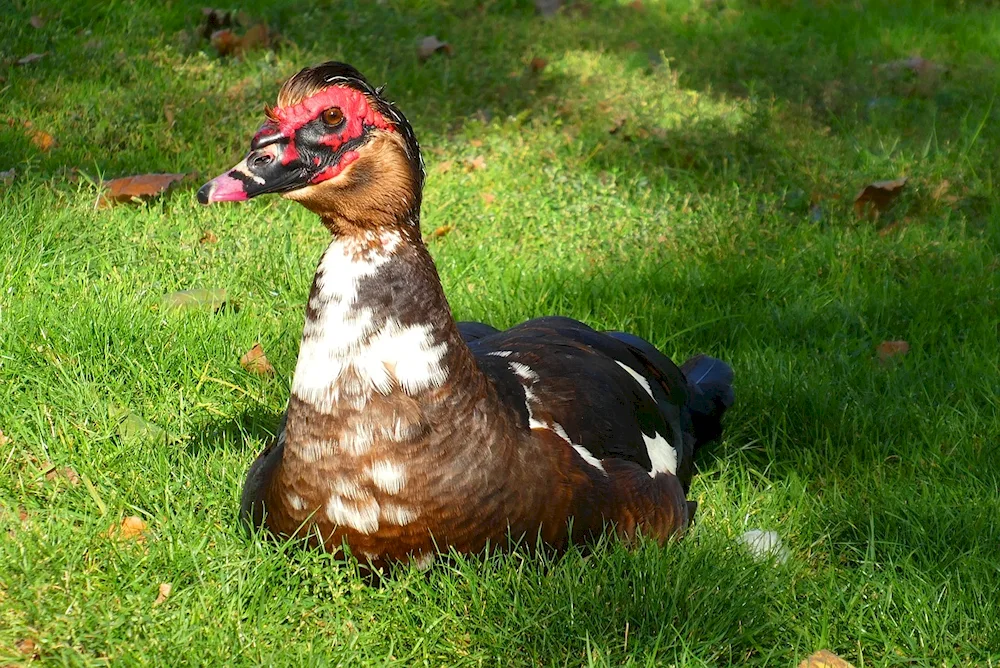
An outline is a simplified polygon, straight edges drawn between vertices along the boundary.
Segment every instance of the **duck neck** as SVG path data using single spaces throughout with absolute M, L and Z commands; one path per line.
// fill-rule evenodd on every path
M 335 221 L 323 221 L 335 233 L 316 270 L 309 298 L 298 360 L 292 384 L 285 447 L 293 456 L 297 450 L 309 462 L 326 455 L 361 454 L 375 446 L 397 444 L 424 434 L 439 418 L 432 413 L 456 407 L 447 397 L 480 395 L 486 381 L 459 332 L 443 292 L 436 268 L 421 238 L 415 213 L 410 221 L 399 225 L 370 230 L 348 229 Z

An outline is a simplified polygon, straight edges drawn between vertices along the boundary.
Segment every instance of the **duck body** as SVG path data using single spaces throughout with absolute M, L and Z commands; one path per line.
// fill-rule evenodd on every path
M 663 541 L 689 526 L 695 505 L 686 500 L 696 447 L 719 435 L 721 415 L 733 402 L 731 368 L 715 359 L 697 355 L 680 369 L 648 342 L 624 333 L 602 333 L 567 317 L 537 318 L 502 332 L 481 323 L 456 323 L 418 226 L 423 167 L 415 137 L 402 115 L 349 66 L 329 63 L 301 71 L 279 92 L 279 109 L 257 135 L 247 159 L 200 190 L 202 202 L 238 199 L 276 190 L 318 212 L 333 236 L 314 277 L 288 407 L 275 442 L 252 463 L 243 492 L 241 517 L 280 536 L 304 536 L 335 552 L 345 548 L 374 566 L 413 559 L 423 561 L 449 548 L 467 554 L 508 545 L 510 536 L 561 548 L 611 530 L 628 541 L 639 532 Z

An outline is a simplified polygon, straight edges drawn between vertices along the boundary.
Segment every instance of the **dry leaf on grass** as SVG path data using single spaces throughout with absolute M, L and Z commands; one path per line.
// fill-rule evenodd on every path
M 628 6 L 632 9 L 640 13 L 645 11 L 645 8 L 641 0 L 633 0 Z
M 166 311 L 183 311 L 196 310 L 217 312 L 227 304 L 227 293 L 225 289 L 219 288 L 212 289 L 202 288 L 195 288 L 187 290 L 166 294 L 161 299 L 162 308 Z
M 17 650 L 23 655 L 35 658 L 39 657 L 38 649 L 36 643 L 31 638 L 19 639 L 15 644 Z
M 47 152 L 55 145 L 55 139 L 49 134 L 40 130 L 32 130 L 30 136 L 33 144 L 42 151 Z
M 272 33 L 266 23 L 258 23 L 249 27 L 242 37 L 240 47 L 242 52 L 244 52 L 259 48 L 267 48 L 271 46 L 272 38 Z
M 547 60 L 543 58 L 539 57 L 534 57 L 530 62 L 529 67 L 532 72 L 538 73 L 545 69 L 547 65 Z
M 227 29 L 222 29 L 212 33 L 210 39 L 211 44 L 216 50 L 220 56 L 226 56 L 231 55 L 236 52 L 240 45 L 241 40 L 234 31 Z
M 199 240 L 199 244 L 213 244 L 218 242 L 218 237 L 210 230 L 206 230 L 203 234 Z
M 854 668 L 853 665 L 828 650 L 819 650 L 801 662 L 798 668 Z
M 877 352 L 880 362 L 884 364 L 893 358 L 905 355 L 909 352 L 910 346 L 905 340 L 894 340 L 892 341 L 884 341 L 877 346 Z
M 433 235 L 436 238 L 442 237 L 446 235 L 453 229 L 451 225 L 444 225 L 439 227 L 434 230 Z
M 486 165 L 486 161 L 482 155 L 479 155 L 473 158 L 465 160 L 465 168 L 468 172 L 485 169 Z
M 155 606 L 162 604 L 169 597 L 171 593 L 172 587 L 171 583 L 160 583 L 158 590 L 158 594 L 153 604 Z
M 231 29 L 227 28 L 215 31 L 211 34 L 210 41 L 220 56 L 238 56 L 257 48 L 268 48 L 272 42 L 272 35 L 268 26 L 262 22 L 249 27 L 243 35 L 239 35 Z
M 453 48 L 449 43 L 441 41 L 434 35 L 423 37 L 418 47 L 418 58 L 422 63 L 436 53 L 441 52 L 445 54 L 449 57 L 453 55 Z
M 80 483 L 80 479 L 75 470 L 69 467 L 64 467 L 58 468 L 53 466 L 44 474 L 47 481 L 56 481 L 60 479 L 66 479 L 71 485 L 75 486 Z
M 102 184 L 104 189 L 97 202 L 97 208 L 105 208 L 113 203 L 142 202 L 167 192 L 187 176 L 182 173 L 156 173 L 117 178 Z
M 876 216 L 889 209 L 905 187 L 907 180 L 906 176 L 899 179 L 875 182 L 867 185 L 859 192 L 854 201 L 854 213 L 859 217 L 870 215 Z
M 496 199 L 496 195 L 490 192 L 484 192 L 480 194 L 484 203 L 488 205 L 493 203 Z
M 30 18 L 29 22 L 32 27 L 36 29 L 40 29 L 45 26 L 46 20 L 39 15 L 34 15 Z
M 434 169 L 439 173 L 447 173 L 454 165 L 453 161 L 449 160 L 446 160 L 439 163 Z
M 44 52 L 42 53 L 31 53 L 15 61 L 15 64 L 19 66 L 23 66 L 31 64 L 36 62 L 40 60 L 48 54 L 48 52 Z
M 113 525 L 106 530 L 103 535 L 108 538 L 121 541 L 132 540 L 139 542 L 144 542 L 146 538 L 145 533 L 147 526 L 146 522 L 139 517 L 135 516 L 128 516 L 122 520 L 119 525 Z
M 1 430 L 0 432 L 0 447 L 6 446 L 7 444 L 11 442 L 11 439 L 5 435 Z
M 261 345 L 259 342 L 255 342 L 251 349 L 241 357 L 240 364 L 245 370 L 254 375 L 271 377 L 276 372 L 267 358 Z

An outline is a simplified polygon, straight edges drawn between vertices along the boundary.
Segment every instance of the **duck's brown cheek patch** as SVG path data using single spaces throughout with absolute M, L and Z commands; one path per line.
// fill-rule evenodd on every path
M 327 167 L 310 180 L 310 184 L 316 184 L 328 180 L 337 176 L 349 165 L 357 160 L 360 155 L 355 151 L 347 151 L 342 157 L 337 165 Z

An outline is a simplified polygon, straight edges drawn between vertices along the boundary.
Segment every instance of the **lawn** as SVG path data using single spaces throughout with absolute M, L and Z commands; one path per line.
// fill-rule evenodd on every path
M 592 0 L 542 20 L 527 0 L 247 1 L 233 7 L 281 32 L 279 45 L 224 58 L 196 34 L 203 2 L 11 0 L 0 7 L 0 169 L 0 190 L 0 661 L 61 664 L 364 665 L 791 665 L 824 647 L 859 665 L 997 665 L 1000 651 L 1000 178 L 1000 7 L 971 0 L 646 0 L 631 4 Z M 235 523 L 244 470 L 275 429 L 289 391 L 309 285 L 327 235 L 310 213 L 275 197 L 232 206 L 199 207 L 194 188 L 240 158 L 282 80 L 301 67 L 332 58 L 352 62 L 398 102 L 421 138 L 428 169 L 422 228 L 457 316 L 503 326 L 555 312 L 645 336 L 677 360 L 704 350 L 736 368 L 738 398 L 722 441 L 700 452 L 692 495 L 700 504 L 695 530 L 668 547 L 604 545 L 556 560 L 524 553 L 393 572 L 378 588 L 367 585 L 352 563 L 243 535 Z M 96 181 L 146 172 L 194 172 L 169 198 L 98 209 Z M 864 185 L 905 176 L 909 180 L 891 209 L 874 218 L 856 216 L 852 201 Z M 755 560 L 738 540 L 749 529 L 776 530 L 788 551 L 787 561 Z M 223 309 L 167 309 L 162 295 L 199 288 L 227 291 Z M 259 340 L 276 371 L 273 377 L 248 374 L 239 358 Z M 419 62 L 416 45 L 428 34 L 449 42 L 453 50 Z M 146 522 L 139 538 L 108 531 L 130 515 Z M 883 341 L 907 341 L 909 352 L 881 361 L 876 350 Z M 23 66 L 13 62 L 31 53 L 46 55 Z

